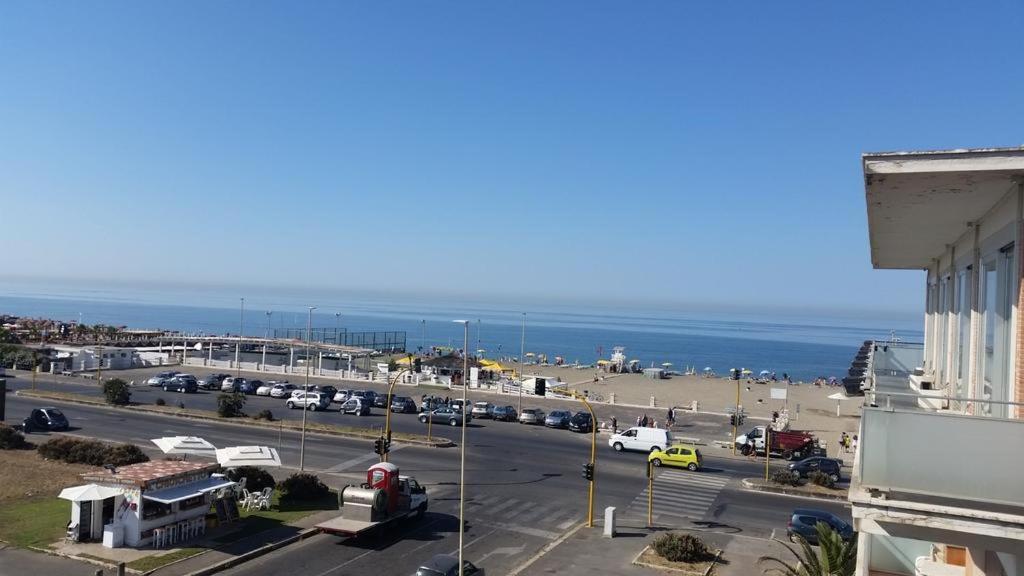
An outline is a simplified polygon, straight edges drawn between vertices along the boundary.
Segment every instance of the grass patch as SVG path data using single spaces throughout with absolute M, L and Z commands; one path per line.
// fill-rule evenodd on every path
M 46 547 L 65 535 L 67 522 L 70 518 L 70 503 L 55 497 L 49 498 L 38 498 L 20 501 L 4 501 L 0 507 L 0 539 L 18 547 Z
M 153 555 L 140 558 L 126 564 L 126 568 L 137 570 L 143 572 L 150 571 L 176 561 L 185 559 L 199 554 L 209 550 L 206 548 L 189 547 L 183 548 L 161 555 Z

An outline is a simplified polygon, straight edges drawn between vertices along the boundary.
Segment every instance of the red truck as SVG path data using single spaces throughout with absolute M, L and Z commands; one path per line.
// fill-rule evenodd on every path
M 811 433 L 805 431 L 792 430 L 788 431 L 770 431 L 769 434 L 771 455 L 779 455 L 788 460 L 799 460 L 812 454 L 817 447 L 817 441 Z M 735 438 L 736 447 L 745 455 L 749 455 L 752 448 L 759 454 L 763 454 L 765 450 L 765 426 L 757 426 L 745 434 Z

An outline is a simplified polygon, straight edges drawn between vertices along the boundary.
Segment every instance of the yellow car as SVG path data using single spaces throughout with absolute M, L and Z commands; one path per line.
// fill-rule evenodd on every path
M 692 471 L 698 471 L 702 466 L 702 455 L 700 451 L 694 447 L 689 445 L 680 444 L 672 446 L 665 450 L 655 450 L 650 453 L 648 459 L 654 466 L 659 467 L 663 465 L 668 466 L 684 467 Z

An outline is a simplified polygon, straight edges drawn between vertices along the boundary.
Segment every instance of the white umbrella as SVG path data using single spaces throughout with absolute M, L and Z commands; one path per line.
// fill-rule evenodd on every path
M 841 401 L 848 399 L 846 395 L 841 392 L 837 392 L 828 396 L 827 399 L 837 400 L 837 406 L 836 413 L 837 417 L 841 415 Z
M 708 372 L 712 371 L 712 368 L 710 366 L 703 368 L 703 371 Z
M 69 500 L 75 502 L 101 500 L 121 494 L 122 490 L 115 488 L 100 486 L 93 483 L 84 485 L 66 488 L 61 491 L 58 498 Z
M 216 456 L 219 463 L 226 468 L 246 466 L 260 466 L 281 467 L 281 461 L 276 449 L 264 446 L 237 446 L 216 450 Z
M 661 366 L 666 367 L 670 367 L 674 365 L 670 362 L 665 362 L 661 364 L 663 365 Z
M 152 442 L 160 448 L 165 454 L 190 454 L 211 457 L 215 455 L 216 447 L 204 439 L 199 437 L 191 436 L 176 436 L 153 439 Z

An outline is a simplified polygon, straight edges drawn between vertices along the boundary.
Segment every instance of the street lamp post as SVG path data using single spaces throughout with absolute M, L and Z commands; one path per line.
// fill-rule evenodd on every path
M 300 439 L 300 471 L 304 471 L 304 446 L 306 430 L 306 422 L 307 418 L 306 413 L 308 409 L 307 405 L 309 401 L 308 395 L 309 391 L 309 375 L 310 355 L 311 323 L 312 311 L 316 309 L 315 307 L 308 307 L 308 313 L 306 339 L 306 355 L 305 362 L 306 366 L 304 388 L 304 396 L 302 424 Z
M 340 319 L 341 313 L 336 311 L 335 315 L 336 319 L 336 325 L 335 344 L 340 344 L 339 340 L 340 336 Z
M 240 377 L 240 346 L 244 329 L 244 304 L 245 300 L 244 297 L 239 300 L 241 301 L 240 308 L 240 327 L 238 339 L 236 343 L 235 363 L 236 371 L 236 377 Z
M 459 509 L 459 547 L 458 554 L 459 576 L 463 576 L 464 572 L 463 553 L 463 546 L 465 522 L 464 517 L 465 488 L 465 468 L 467 397 L 468 353 L 469 320 L 455 320 L 454 322 L 463 324 L 464 330 L 464 346 L 463 350 L 464 360 L 464 368 L 462 378 L 463 393 L 461 437 L 460 448 L 460 479 L 459 484 L 460 488 Z
M 518 412 L 521 414 L 522 410 L 522 389 L 525 377 L 525 339 L 526 315 L 523 311 L 522 316 L 521 347 L 521 353 L 519 358 L 520 364 L 519 400 Z
M 406 372 L 411 372 L 413 369 L 413 359 L 411 354 L 407 354 L 408 366 L 401 370 L 399 370 L 389 384 L 386 405 L 386 412 L 385 435 L 384 440 L 386 449 L 382 450 L 381 459 L 382 462 L 387 462 L 391 437 L 391 429 L 390 424 L 391 406 L 393 395 L 393 389 L 402 375 Z M 428 422 L 433 418 L 428 410 Z

